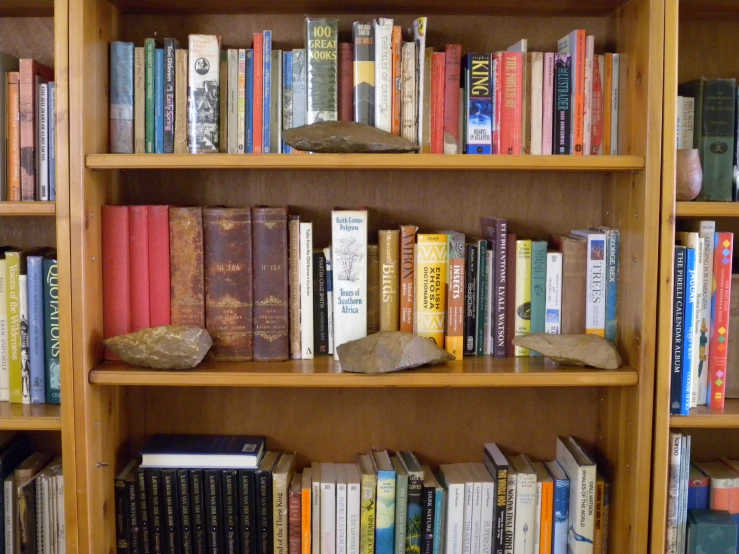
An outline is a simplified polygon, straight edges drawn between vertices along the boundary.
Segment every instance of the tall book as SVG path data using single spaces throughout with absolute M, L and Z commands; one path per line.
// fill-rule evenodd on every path
M 271 72 L 271 86 L 274 92 L 270 96 L 270 153 L 282 153 L 282 133 L 283 111 L 283 64 L 282 50 L 276 49 L 272 49 Z
M 421 530 L 423 510 L 422 503 L 422 493 L 424 474 L 422 467 L 416 456 L 411 451 L 399 452 L 399 457 L 404 469 L 407 473 L 408 477 L 408 493 L 406 519 L 406 533 L 404 538 L 405 550 L 405 554 L 417 553 L 421 551 L 422 543 L 422 537 Z
M 552 154 L 563 155 L 572 154 L 573 145 L 572 138 L 572 115 L 573 111 L 572 92 L 572 55 L 559 53 L 554 55 L 554 100 L 552 142 Z
M 510 542 L 512 549 L 512 536 L 508 541 L 506 535 L 507 488 L 508 476 L 508 460 L 496 443 L 488 443 L 484 445 L 484 455 L 483 462 L 486 468 L 495 480 L 496 486 L 496 494 L 495 507 L 493 517 L 493 541 L 492 550 L 493 554 L 503 554 L 507 546 Z
M 301 511 L 300 515 L 301 529 L 301 554 L 311 554 L 312 549 L 311 540 L 311 528 L 313 521 L 313 517 L 311 513 L 311 505 L 312 471 L 312 467 L 306 467 L 302 472 L 301 495 Z
M 415 247 L 417 227 L 413 225 L 401 225 L 400 230 L 401 234 L 400 239 L 401 256 L 400 279 L 400 331 L 411 333 L 414 331 L 415 277 Z
M 44 339 L 43 272 L 43 251 L 37 254 L 29 255 L 26 260 L 27 266 L 28 312 L 28 334 L 30 361 L 30 404 L 43 404 L 46 400 L 45 354 Z
M 594 35 L 586 35 L 584 53 L 584 77 L 583 100 L 583 111 L 584 115 L 583 120 L 583 155 L 591 155 L 592 143 L 592 103 L 593 95 L 594 61 L 595 56 L 594 51 Z
M 263 120 L 264 116 L 263 111 L 264 83 L 264 33 L 253 33 L 254 78 L 253 89 L 253 116 L 252 120 L 253 138 L 253 153 L 262 153 L 263 145 Z
M 404 42 L 402 46 L 401 63 L 401 136 L 413 142 L 417 142 L 417 83 L 416 66 L 417 62 L 416 55 L 416 44 L 413 42 Z
M 684 325 L 686 270 L 686 250 L 685 246 L 675 246 L 674 254 L 673 283 L 673 308 L 671 376 L 670 399 L 670 413 L 676 415 L 689 415 L 689 404 L 685 405 L 684 401 L 683 376 L 683 342 L 686 329 Z
M 373 467 L 377 475 L 377 489 L 375 527 L 375 554 L 394 554 L 395 547 L 394 543 L 395 527 L 396 477 L 396 471 L 387 451 L 372 451 L 371 456 Z
M 463 145 L 458 134 L 460 117 L 459 107 L 460 99 L 462 44 L 446 44 L 444 51 L 445 55 L 444 100 L 443 112 L 444 116 L 443 129 L 443 154 L 456 154 L 462 152 Z
M 43 272 L 44 336 L 45 358 L 45 379 L 46 389 L 45 394 L 46 404 L 59 404 L 61 399 L 60 390 L 61 369 L 60 364 L 60 343 L 58 285 L 58 265 L 55 252 L 51 252 L 43 259 Z M 7 349 L 7 321 L 3 329 L 2 320 L 0 315 L 0 343 Z M 0 314 L 5 300 L 4 294 L 0 290 Z M 2 270 L 2 261 L 0 261 L 0 275 L 4 280 L 5 274 Z M 5 336 L 3 341 L 3 331 Z
M 615 345 L 617 340 L 618 289 L 620 250 L 620 232 L 616 229 L 605 227 L 599 227 L 594 229 L 603 232 L 606 236 L 606 301 L 605 324 L 605 339 Z M 703 279 L 702 273 L 697 279 Z M 701 264 L 700 266 L 701 270 L 705 264 Z M 703 298 L 702 289 L 700 298 Z M 696 321 L 700 317 L 697 314 Z M 697 328 L 700 328 L 700 324 L 697 324 Z
M 38 105 L 38 88 L 41 83 L 46 83 L 54 80 L 54 70 L 31 59 L 20 59 L 19 64 L 20 83 L 19 88 L 20 112 L 20 142 L 21 176 L 21 200 L 36 200 L 37 180 L 38 179 L 36 161 L 39 140 L 36 125 Z
M 220 124 L 221 142 L 225 137 L 226 143 L 226 152 L 233 154 L 238 153 L 239 139 L 238 113 L 239 109 L 239 49 L 229 49 L 221 52 L 222 62 L 225 54 L 226 62 L 225 83 L 223 71 L 221 73 L 221 79 L 220 88 L 222 101 L 224 94 L 226 103 L 221 105 L 220 114 Z M 222 150 L 224 145 L 221 145 Z
M 710 352 L 708 368 L 709 372 L 708 397 L 709 406 L 713 408 L 723 408 L 725 397 L 725 379 L 727 359 L 727 350 L 724 346 L 729 337 L 729 312 L 731 289 L 731 264 L 733 248 L 733 234 L 716 232 L 714 236 L 714 260 L 713 271 L 715 287 L 712 300 L 712 308 L 713 320 L 711 324 Z
M 517 240 L 516 245 L 516 296 L 515 303 L 516 307 L 515 316 L 515 336 L 519 336 L 529 334 L 531 330 L 530 310 L 531 308 L 531 282 L 532 260 L 532 241 L 528 240 Z M 515 356 L 528 356 L 530 352 L 528 348 L 515 346 Z M 528 314 L 525 312 L 528 306 Z
M 554 484 L 553 501 L 553 517 L 551 550 L 552 554 L 567 554 L 569 510 L 570 482 L 560 465 L 555 460 L 545 462 L 547 469 L 551 475 Z
M 405 547 L 407 528 L 408 490 L 409 480 L 409 474 L 400 457 L 399 452 L 396 455 L 391 457 L 392 466 L 396 473 L 395 521 L 395 529 L 393 554 L 405 554 Z
M 155 153 L 155 93 L 154 89 L 155 81 L 155 53 L 157 44 L 154 38 L 147 38 L 145 41 L 145 78 L 144 82 L 145 92 L 145 153 Z
M 169 206 L 164 206 L 147 206 L 148 216 L 148 256 L 150 313 L 149 317 L 151 326 L 155 327 L 171 324 L 171 289 L 169 219 Z
M 557 235 L 551 238 L 553 248 L 562 253 L 562 261 L 563 273 L 562 282 L 566 284 L 562 290 L 561 334 L 580 334 L 585 333 L 585 311 L 587 272 L 587 264 L 586 260 L 587 244 L 585 240 Z
M 542 155 L 542 137 L 544 125 L 543 120 L 544 64 L 544 54 L 540 52 L 527 53 L 527 84 L 531 83 L 527 90 L 528 95 L 527 100 L 528 127 L 529 153 L 536 155 Z
M 300 314 L 301 302 L 300 271 L 301 271 L 300 258 L 300 215 L 290 215 L 288 222 L 288 239 L 289 247 L 288 266 L 289 288 L 289 327 L 290 355 L 291 359 L 301 359 L 302 355 L 301 344 L 301 334 L 300 330 L 301 324 Z
M 402 28 L 396 25 L 392 27 L 391 48 L 391 60 L 392 68 L 391 91 L 391 133 L 399 137 L 401 133 L 401 116 L 402 94 Z
M 188 147 L 189 153 L 218 153 L 220 148 L 219 113 L 220 93 L 219 87 L 220 77 L 219 63 L 220 57 L 220 37 L 215 35 L 199 35 L 193 34 L 188 37 L 189 42 L 188 53 L 189 58 L 188 87 L 189 96 L 188 101 L 189 108 L 188 115 Z
M 19 114 L 18 81 L 19 60 L 12 56 L 0 52 L 0 76 L 6 86 L 0 86 L 0 105 L 6 110 L 7 124 L 3 124 L 0 129 L 0 144 L 4 144 L 5 148 L 0 153 L 0 200 L 9 200 L 10 180 L 10 158 L 18 156 L 15 166 L 20 162 L 18 143 L 15 149 L 11 151 L 11 137 L 20 124 L 17 118 L 14 123 L 12 118 Z M 11 106 L 11 95 L 15 96 Z
M 110 110 L 109 115 L 110 153 L 134 153 L 134 87 L 133 83 L 134 75 L 134 44 L 130 42 L 113 41 L 110 46 Z M 6 71 L 13 71 L 9 67 Z
M 430 127 L 431 153 L 444 154 L 444 132 L 445 82 L 445 53 L 437 52 L 432 54 L 431 63 L 431 110 Z
M 345 464 L 338 463 L 334 465 L 336 477 L 336 554 L 346 554 L 347 540 L 347 476 Z
M 427 554 L 433 554 L 435 547 L 438 551 L 437 543 L 439 538 L 436 532 L 435 524 L 436 520 L 436 512 L 441 511 L 442 506 L 437 504 L 437 489 L 442 489 L 433 473 L 428 466 L 424 465 L 424 480 L 422 493 L 423 497 L 422 499 L 424 508 L 423 519 L 423 526 L 422 530 L 424 534 L 422 549 L 422 553 Z M 478 499 L 482 495 L 477 495 Z
M 180 154 L 187 153 L 188 149 L 188 131 L 187 127 L 188 121 L 187 98 L 188 76 L 188 50 L 184 49 L 177 49 L 175 52 L 175 123 L 174 146 L 174 153 Z M 137 135 L 138 133 L 138 124 L 137 126 Z
M 488 301 L 492 306 L 492 322 L 490 326 L 492 345 L 492 351 L 496 357 L 505 357 L 506 297 L 508 253 L 507 246 L 507 221 L 501 218 L 491 217 L 482 217 L 481 222 L 481 228 L 483 236 L 487 241 L 488 246 L 493 252 L 493 271 L 489 278 L 493 281 L 492 294 Z
M 585 110 L 584 104 L 585 98 L 585 73 L 586 39 L 585 31 L 581 29 L 573 31 L 558 41 L 558 50 L 560 54 L 570 54 L 572 58 L 571 86 L 572 110 L 570 119 L 571 123 L 570 130 L 572 149 L 571 153 L 575 155 L 583 155 L 584 120 Z
M 554 490 L 554 480 L 543 462 L 533 462 L 532 465 L 536 472 L 536 477 L 538 490 L 537 497 L 537 515 L 535 531 L 535 554 L 552 554 L 552 536 L 553 514 Z
M 203 236 L 203 209 L 199 207 L 170 207 L 169 212 L 170 280 L 170 313 L 171 324 L 201 327 L 205 327 L 205 284 L 203 255 L 204 251 Z
M 572 437 L 565 438 L 558 437 L 556 447 L 556 459 L 571 482 L 578 484 L 570 489 L 569 511 L 570 517 L 568 540 L 568 552 L 591 554 L 594 534 L 595 482 L 596 472 L 596 466 L 592 459 L 587 455 Z
M 176 80 L 176 51 L 179 47 L 179 43 L 176 39 L 166 38 L 164 41 L 164 72 L 163 95 L 164 124 L 163 127 L 163 153 L 174 153 L 175 133 L 175 102 Z
M 361 475 L 358 467 L 356 463 L 344 464 L 347 477 L 347 541 L 346 554 L 359 554 L 360 550 L 361 518 Z
M 306 77 L 305 73 L 306 65 L 306 53 L 305 49 L 293 49 L 293 61 L 292 65 L 293 73 L 293 127 L 300 127 L 306 123 Z
M 421 147 L 424 143 L 424 133 L 428 133 L 423 127 L 425 122 L 422 116 L 423 112 L 424 100 L 426 93 L 425 89 L 426 85 L 425 80 L 426 64 L 425 60 L 426 54 L 427 17 L 419 17 L 413 21 L 409 30 L 409 34 L 412 38 L 415 44 L 415 52 L 416 62 L 415 66 L 416 100 L 416 143 Z
M 377 474 L 372 462 L 370 455 L 359 455 L 357 463 L 361 476 L 361 495 L 360 516 L 361 520 L 360 529 L 360 554 L 372 554 L 375 550 L 376 510 Z M 321 554 L 325 554 L 322 548 Z
M 277 466 L 281 453 L 272 451 L 264 454 L 264 455 L 255 474 L 257 506 L 257 550 L 258 554 L 269 554 L 274 552 L 273 520 L 273 474 Z
M 282 53 L 282 80 L 283 84 L 282 91 L 282 130 L 284 131 L 294 127 L 293 118 L 294 107 L 293 100 L 293 51 L 286 51 Z M 292 153 L 291 147 L 284 143 L 280 145 L 283 153 Z
M 159 154 L 164 153 L 164 57 L 164 50 L 161 48 L 156 48 L 155 53 L 154 78 L 154 101 L 155 105 L 154 128 L 154 152 Z
M 36 164 L 37 181 L 36 188 L 36 200 L 49 201 L 49 169 L 48 132 L 49 118 L 48 107 L 49 83 L 39 83 L 37 91 L 37 105 L 35 117 L 36 131 L 38 140 Z
M 497 153 L 511 155 L 520 155 L 523 151 L 523 107 L 524 85 L 524 53 L 517 51 L 495 53 L 497 61 L 496 76 L 496 112 L 494 116 L 499 131 L 497 149 Z
M 400 230 L 380 230 L 379 235 L 379 261 L 381 270 L 380 279 L 381 292 L 380 297 L 380 331 L 399 331 L 399 313 L 400 265 Z
M 195 547 L 193 537 L 192 515 L 193 509 L 189 473 L 187 469 L 178 469 L 176 472 L 176 493 L 178 496 L 178 506 L 179 510 L 178 517 L 180 526 L 180 530 L 182 549 L 183 554 L 195 554 Z M 143 543 L 137 551 L 141 553 L 144 551 Z M 141 516 L 137 512 L 136 517 L 140 520 Z
M 313 294 L 313 230 L 312 223 L 300 221 L 300 280 L 301 354 L 301 359 L 314 359 L 314 331 L 313 308 L 314 303 Z
M 321 249 L 313 250 L 313 258 L 312 262 L 313 270 L 313 296 L 314 354 L 329 354 L 328 330 L 329 331 L 328 321 L 327 286 L 326 285 L 327 280 L 326 269 L 326 258 L 324 253 Z
M 573 231 L 573 235 L 587 241 L 586 260 L 586 306 L 585 310 L 586 322 L 586 333 L 593 334 L 603 337 L 605 336 L 607 263 L 606 256 L 606 234 L 599 231 Z
M 131 332 L 131 308 L 129 270 L 129 208 L 125 206 L 102 206 L 102 260 L 103 282 L 103 338 L 113 337 Z M 9 340 L 10 348 L 10 367 L 12 372 L 13 360 L 19 361 L 20 357 L 14 358 L 13 353 L 18 353 L 19 344 L 13 342 L 20 337 L 13 332 L 15 328 L 19 333 L 19 319 L 14 322 L 13 317 L 19 317 L 17 267 L 11 274 L 12 262 L 17 263 L 17 258 L 6 255 L 8 278 L 7 286 L 8 294 Z M 105 352 L 106 359 L 118 359 L 110 351 Z
M 138 154 L 145 153 L 146 145 L 146 131 L 145 127 L 146 109 L 145 76 L 146 56 L 144 47 L 134 47 L 134 152 Z
M 493 116 L 492 111 L 493 103 L 491 81 L 491 66 L 492 62 L 490 54 L 484 53 L 469 53 L 465 56 L 464 69 L 466 94 L 470 97 L 466 98 L 464 118 L 466 130 L 464 145 L 466 154 L 492 154 L 492 126 Z
M 321 497 L 320 508 L 320 550 L 321 554 L 336 554 L 336 473 L 335 464 L 331 463 L 321 463 L 321 478 L 320 493 Z
M 693 390 L 694 371 L 698 367 L 694 367 L 695 355 L 695 318 L 697 285 L 696 281 L 697 265 L 697 251 L 693 248 L 687 248 L 686 252 L 685 273 L 685 297 L 683 342 L 682 381 L 683 401 L 686 405 L 686 410 L 690 410 Z
M 464 349 L 465 295 L 465 234 L 453 231 L 447 231 L 447 270 L 445 283 L 447 303 L 446 314 L 445 349 L 459 360 L 463 359 Z
M 463 538 L 464 530 L 464 506 L 465 502 L 464 495 L 465 483 L 463 478 L 459 471 L 459 464 L 443 464 L 439 466 L 439 476 L 442 485 L 445 489 L 447 497 L 446 514 L 445 541 L 445 554 L 464 554 Z
M 475 478 L 469 472 L 467 468 L 467 464 L 455 464 L 464 484 L 464 511 L 463 544 L 463 552 L 473 554 L 478 554 L 479 550 L 479 541 L 475 541 L 473 536 L 475 531 L 479 529 L 479 505 L 474 501 L 478 498 L 475 494 Z M 425 535 L 426 527 L 427 503 L 427 487 L 424 483 L 424 526 L 422 529 Z M 424 535 L 424 547 L 426 544 L 426 538 Z
M 544 332 L 551 334 L 560 334 L 562 322 L 562 295 L 563 285 L 562 262 L 563 256 L 561 252 L 547 252 L 546 257 L 545 309 Z
M 479 549 L 480 553 L 493 553 L 493 542 L 494 524 L 493 520 L 496 500 L 495 485 L 495 480 L 483 463 L 467 464 L 476 480 L 480 485 L 481 498 L 480 499 L 480 526 Z
M 285 453 L 280 458 L 274 470 L 272 488 L 273 489 L 272 500 L 274 554 L 289 554 L 288 519 L 289 502 L 288 489 L 291 481 L 295 472 L 296 455 Z
M 19 72 L 15 71 L 6 73 L 7 89 L 7 154 L 6 163 L 7 167 L 6 176 L 7 199 L 11 201 L 20 201 L 22 197 L 21 192 L 21 170 L 20 165 L 21 161 L 20 144 L 20 105 L 19 88 L 20 76 Z
M 353 43 L 339 42 L 338 55 L 338 101 L 339 121 L 353 121 L 354 114 L 353 63 Z
M 545 316 L 546 294 L 547 266 L 547 243 L 543 241 L 532 240 L 531 261 L 530 320 L 530 333 L 541 333 L 545 332 Z M 530 354 L 535 356 L 540 354 L 532 351 Z
M 374 126 L 387 132 L 392 132 L 392 45 L 393 19 L 387 18 L 378 18 L 373 21 L 375 73 L 374 80 L 375 88 L 374 111 Z
M 273 77 L 272 56 L 272 31 L 266 30 L 262 33 L 263 37 L 263 51 L 262 55 L 263 77 L 262 116 L 262 153 L 272 153 L 272 94 Z M 275 95 L 278 90 L 275 89 Z
M 373 334 L 378 332 L 380 323 L 379 319 L 380 313 L 380 278 L 379 249 L 378 245 L 374 244 L 367 247 L 367 270 L 368 274 L 367 291 L 367 334 Z
M 419 234 L 417 243 L 416 272 L 416 289 L 415 312 L 416 324 L 415 333 L 419 336 L 432 339 L 436 345 L 443 348 L 444 343 L 446 297 L 445 283 L 447 276 L 447 236 L 443 234 Z
M 433 48 L 429 47 L 424 49 L 423 80 L 423 89 L 422 104 L 419 105 L 419 118 L 423 131 L 421 141 L 421 149 L 422 153 L 431 153 L 431 98 L 432 90 L 431 86 L 432 60 Z
M 321 518 L 321 464 L 317 462 L 311 462 L 311 511 L 312 515 L 311 526 L 311 550 L 312 554 L 320 554 L 321 550 L 321 540 L 320 542 L 321 532 L 320 524 Z
M 333 210 L 332 215 L 332 263 L 333 269 L 334 355 L 338 360 L 338 347 L 346 342 L 365 337 L 367 333 L 367 248 L 368 214 L 363 210 L 353 211 Z
M 149 257 L 148 253 L 149 243 L 148 235 L 149 231 L 148 216 L 148 206 L 130 206 L 128 210 L 129 220 L 129 236 L 128 244 L 130 265 L 129 270 L 130 296 L 130 329 L 132 333 L 150 327 L 150 286 Z
M 374 126 L 375 110 L 375 59 L 374 30 L 371 23 L 355 22 L 353 26 L 353 41 L 354 47 L 353 70 L 354 104 L 354 122 L 361 123 Z
M 604 115 L 604 55 L 594 55 L 592 94 L 590 107 L 591 111 L 591 137 L 590 144 L 591 146 L 590 155 L 603 155 Z
M 338 19 L 331 19 L 308 17 L 306 21 L 307 35 L 308 39 L 306 47 L 306 95 L 307 103 L 305 124 L 310 124 L 320 121 L 338 121 L 338 94 L 337 89 Z
M 553 125 L 554 103 L 555 94 L 554 91 L 554 53 L 544 53 L 543 72 L 542 118 L 542 137 L 541 154 L 546 155 L 553 154 L 552 148 L 553 140 Z
M 252 221 L 250 208 L 204 208 L 203 221 L 205 276 L 205 300 L 206 328 L 214 341 L 210 354 L 216 361 L 248 361 L 253 359 L 252 301 Z
M 8 282 L 7 263 L 5 259 L 5 248 L 0 251 L 0 401 L 9 401 L 9 342 L 8 293 Z
M 488 276 L 487 243 L 485 239 L 475 241 L 477 245 L 477 280 L 475 306 L 477 326 L 476 347 L 477 355 L 480 356 L 487 354 L 485 347 L 487 342 L 486 325 L 490 324 L 485 320 L 488 313 L 487 305 L 488 285 Z
M 465 277 L 464 308 L 465 321 L 464 322 L 464 334 L 463 355 L 477 355 L 477 346 L 478 338 L 477 331 L 478 327 L 477 320 L 478 315 L 477 308 L 477 289 L 479 285 L 479 270 L 478 266 L 479 260 L 478 249 L 479 247 L 477 243 L 467 243 L 465 246 L 465 264 L 466 272 Z
M 191 494 L 192 514 L 192 528 L 193 550 L 194 554 L 202 554 L 207 552 L 206 542 L 207 526 L 204 503 L 205 496 L 203 471 L 198 469 L 189 469 L 188 474 Z M 141 518 L 145 521 L 143 514 Z
M 226 469 L 222 471 L 222 495 L 224 526 L 224 552 L 227 554 L 238 554 L 242 549 L 240 538 L 240 524 L 239 511 L 238 488 L 238 470 Z
M 514 551 L 526 554 L 534 554 L 534 535 L 536 531 L 535 519 L 536 513 L 537 474 L 535 469 L 524 454 L 510 457 L 516 472 L 516 502 L 515 535 Z
M 253 49 L 245 49 L 245 101 L 244 124 L 245 128 L 244 135 L 244 153 L 252 154 L 254 150 L 254 131 L 253 124 L 254 102 L 254 82 L 255 58 Z

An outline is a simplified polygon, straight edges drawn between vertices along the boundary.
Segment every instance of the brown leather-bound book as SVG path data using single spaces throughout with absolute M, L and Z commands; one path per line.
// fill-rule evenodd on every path
M 19 63 L 20 83 L 19 93 L 20 105 L 21 185 L 22 200 L 36 200 L 36 149 L 37 145 L 36 126 L 36 109 L 38 84 L 54 81 L 54 70 L 31 59 L 21 59 Z
M 506 357 L 514 357 L 514 346 L 512 341 L 515 336 L 515 315 L 516 311 L 515 300 L 516 266 L 516 256 L 509 254 L 516 251 L 516 235 L 511 233 L 507 235 L 507 248 L 508 256 L 506 292 L 506 311 L 505 334 L 505 351 Z
M 254 207 L 253 212 L 253 227 L 254 249 L 253 255 L 254 277 L 254 359 L 260 361 L 288 360 L 290 354 L 289 341 L 288 297 L 288 250 L 287 207 Z
M 172 325 L 184 325 L 205 328 L 205 293 L 203 251 L 203 209 L 199 207 L 169 207 L 170 258 L 170 286 L 171 303 L 170 312 Z
M 206 327 L 214 342 L 210 354 L 215 361 L 249 361 L 253 359 L 252 316 L 252 229 L 250 208 L 204 208 L 203 213 L 203 224 L 205 271 L 205 299 Z
M 561 334 L 582 334 L 586 332 L 586 304 L 587 240 L 555 235 L 551 240 L 553 248 L 563 253 L 562 297 Z
M 351 43 L 339 43 L 338 77 L 339 83 L 338 97 L 339 121 L 353 121 L 353 51 Z
M 377 333 L 380 329 L 380 276 L 379 249 L 378 245 L 368 245 L 367 266 L 367 283 L 368 287 L 367 298 L 368 309 L 367 310 L 367 334 Z

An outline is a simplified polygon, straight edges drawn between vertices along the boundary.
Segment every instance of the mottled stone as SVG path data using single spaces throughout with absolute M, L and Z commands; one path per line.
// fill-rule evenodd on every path
M 363 338 L 340 345 L 337 349 L 342 370 L 357 373 L 380 374 L 418 367 L 424 365 L 432 365 L 455 359 L 453 355 L 438 347 L 432 340 L 407 333 L 392 331 L 382 331 Z
M 178 326 L 169 325 L 146 329 L 104 340 L 104 346 L 123 360 L 132 365 L 157 369 L 191 369 L 198 365 L 203 359 L 212 345 L 212 339 L 207 330 L 198 327 Z
M 621 365 L 622 361 L 616 348 L 603 338 L 592 334 L 581 334 L 555 335 L 544 333 L 535 333 L 516 337 L 512 340 L 514 345 L 531 349 L 559 363 L 571 365 L 588 366 L 601 369 L 618 369 Z
M 320 153 L 405 153 L 418 152 L 419 148 L 415 143 L 403 138 L 368 125 L 352 122 L 342 121 L 338 122 L 330 121 L 323 121 L 283 131 L 283 141 L 297 150 Z

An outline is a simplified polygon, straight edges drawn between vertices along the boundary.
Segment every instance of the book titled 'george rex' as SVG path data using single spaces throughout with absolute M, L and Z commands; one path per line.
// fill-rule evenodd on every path
M 265 442 L 264 437 L 258 436 L 218 435 L 188 435 L 158 434 L 151 437 L 146 446 L 141 452 L 142 460 L 142 467 L 171 468 L 226 468 L 243 469 L 256 468 L 263 453 Z
M 310 124 L 320 121 L 336 121 L 338 117 L 338 94 L 337 89 L 338 67 L 338 19 L 315 18 L 309 17 L 306 20 L 307 41 L 306 56 L 306 103 L 307 101 L 305 124 Z

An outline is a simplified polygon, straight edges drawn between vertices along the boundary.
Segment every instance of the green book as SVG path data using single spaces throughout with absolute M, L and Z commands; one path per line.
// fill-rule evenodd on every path
M 10 251 L 5 253 L 7 276 L 6 280 L 8 319 L 8 351 L 9 383 L 10 403 L 22 403 L 23 395 L 21 359 L 21 322 L 20 299 L 20 251 Z
M 59 324 L 58 281 L 58 266 L 55 253 L 46 255 L 43 261 L 44 296 L 43 300 L 44 312 L 45 377 L 45 383 L 46 389 L 45 393 L 46 403 L 53 404 L 60 404 L 60 366 L 59 353 L 60 347 Z
M 155 104 L 154 83 L 156 42 L 154 38 L 145 39 L 145 153 L 155 153 Z
M 483 239 L 477 241 L 478 249 L 478 274 L 477 299 L 476 304 L 477 310 L 477 342 L 476 347 L 478 356 L 487 355 L 488 352 L 485 350 L 486 342 L 486 325 L 491 323 L 486 321 L 486 316 L 490 314 L 487 308 L 488 270 L 487 241 Z
M 392 456 L 391 461 L 396 473 L 395 525 L 394 546 L 394 554 L 405 554 L 405 545 L 407 522 L 408 481 L 408 473 L 398 456 Z
M 728 511 L 710 510 L 690 510 L 688 518 L 688 554 L 708 553 L 713 554 L 735 554 L 737 546 L 737 525 Z
M 545 329 L 546 282 L 547 250 L 547 242 L 538 240 L 532 242 L 532 258 L 531 262 L 532 266 L 531 289 L 531 333 L 543 333 Z M 541 356 L 541 354 L 530 350 L 530 356 Z

